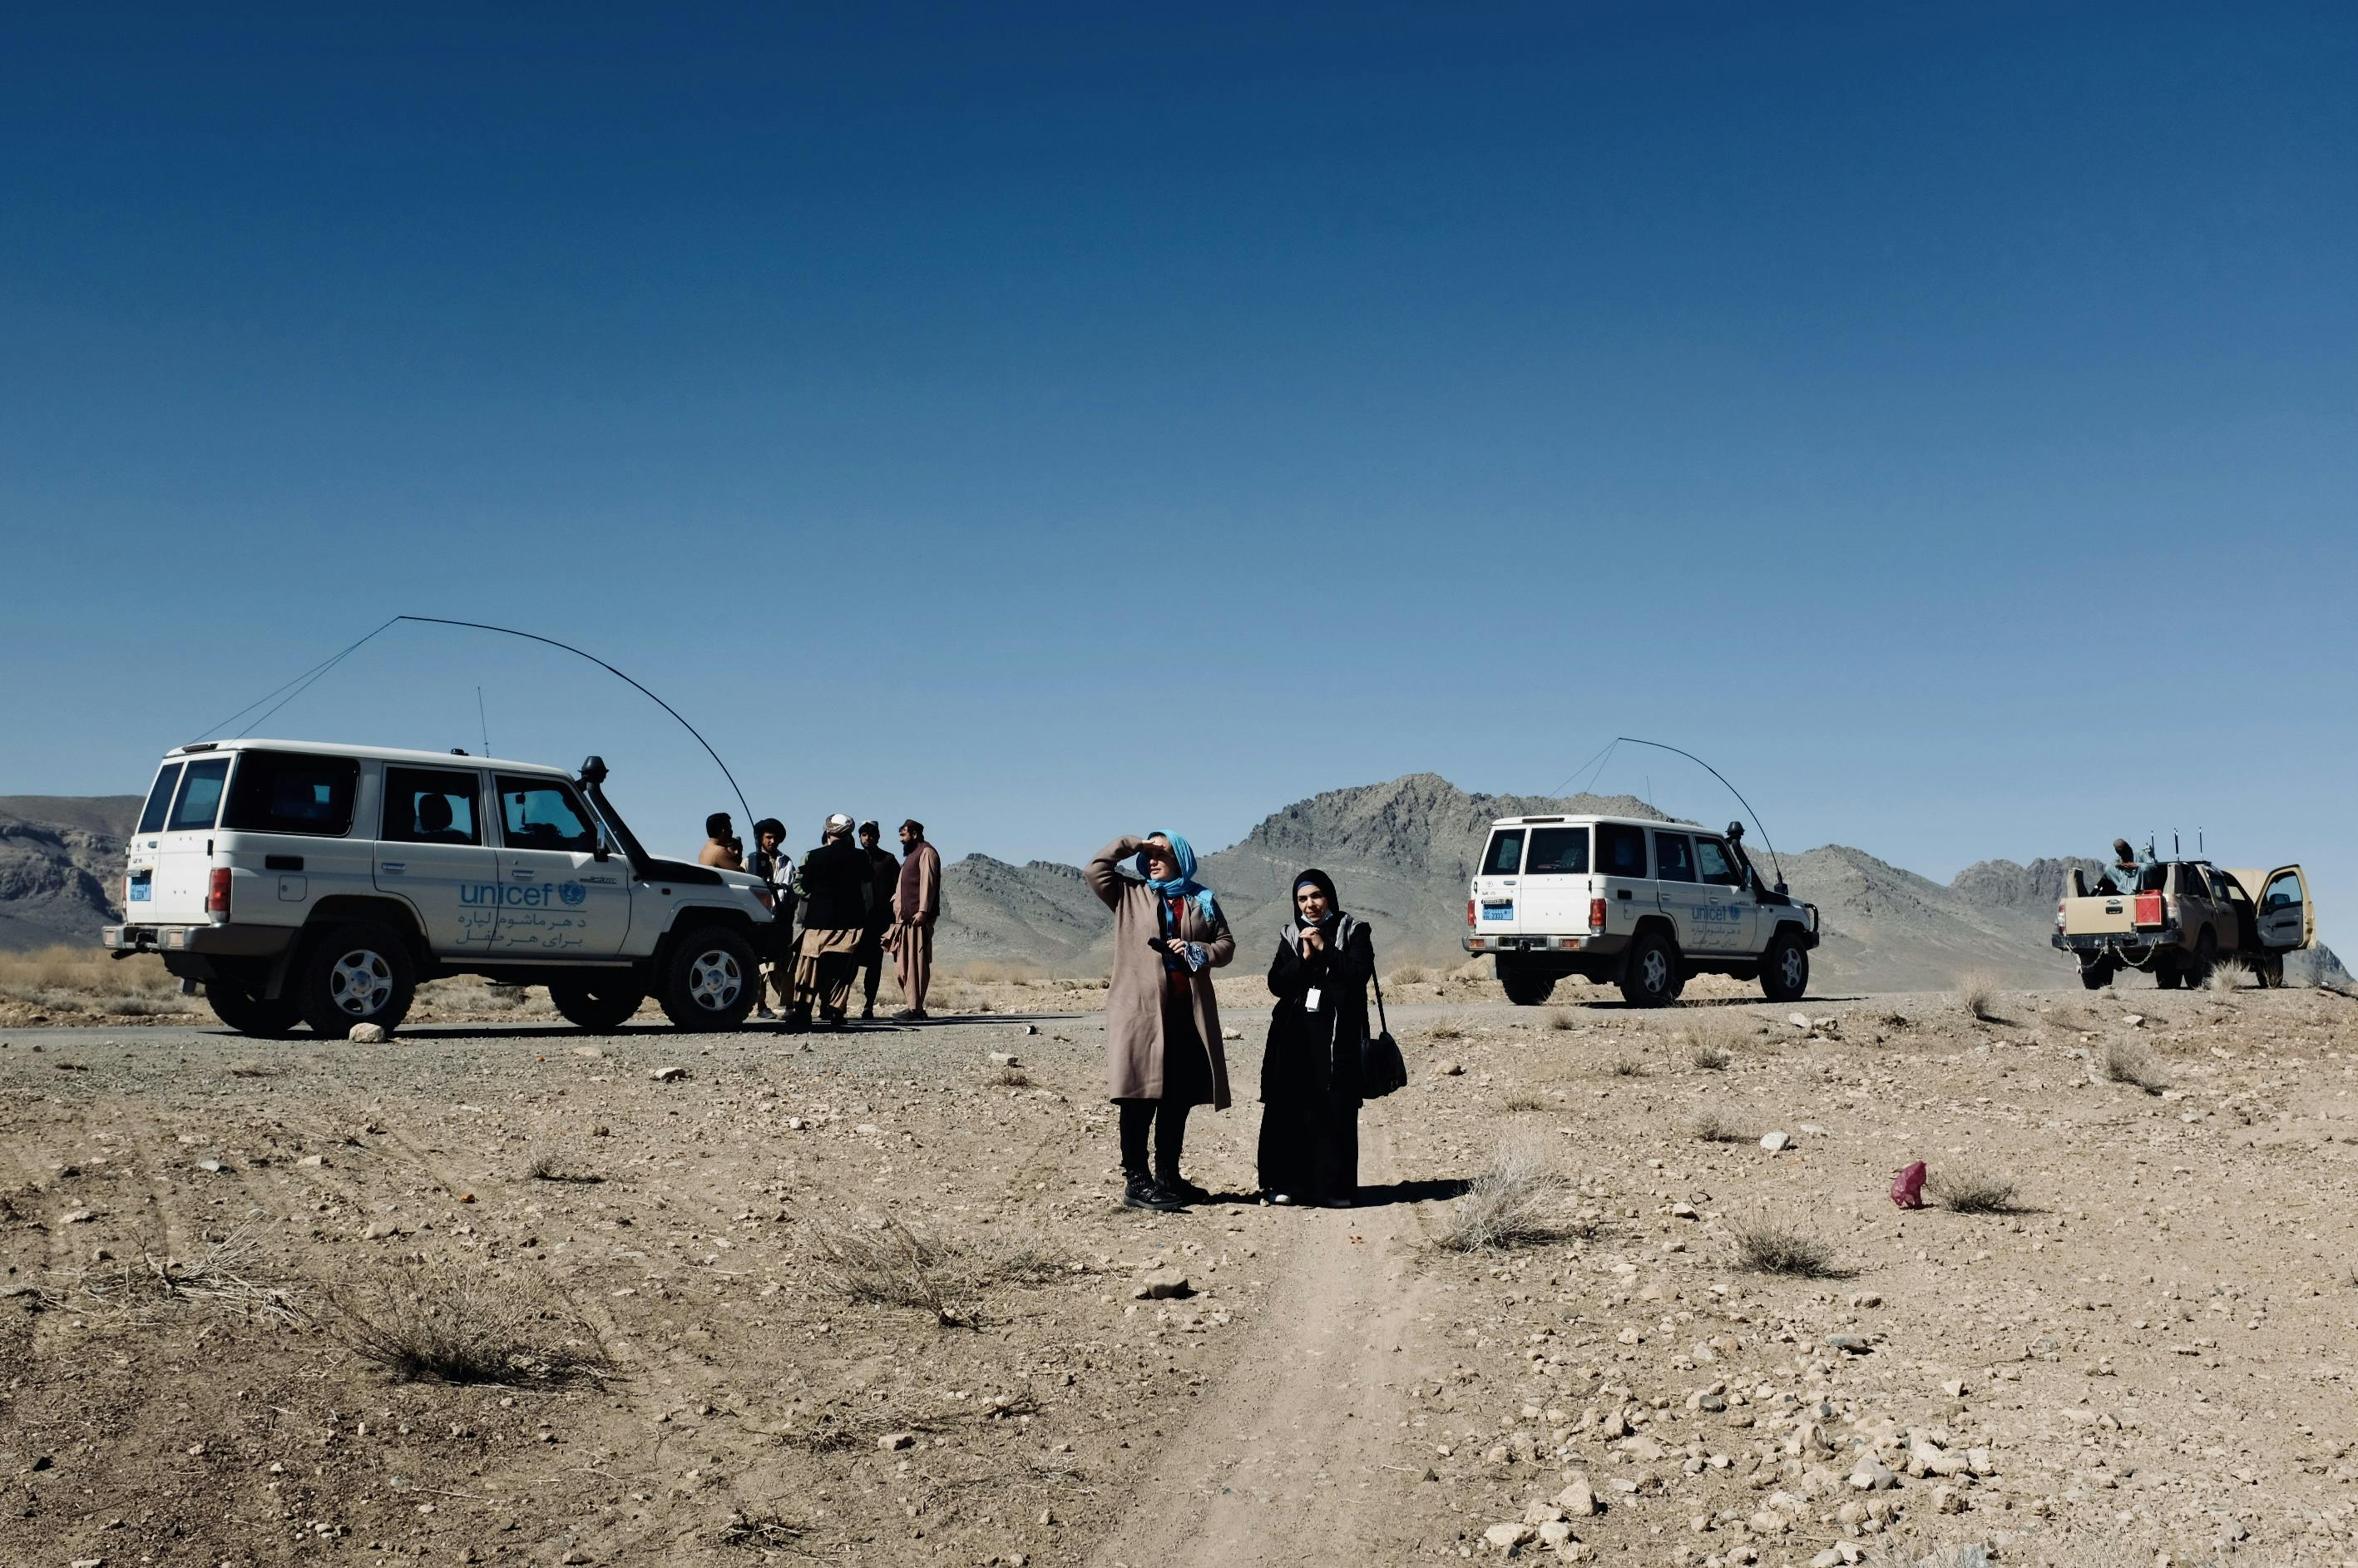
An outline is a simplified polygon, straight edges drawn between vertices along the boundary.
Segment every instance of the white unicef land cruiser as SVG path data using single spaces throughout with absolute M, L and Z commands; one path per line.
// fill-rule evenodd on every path
M 1721 836 L 1690 823 L 1582 816 L 1497 818 L 1471 885 L 1465 946 L 1471 953 L 1496 955 L 1496 969 L 1509 1001 L 1529 1006 L 1546 1001 L 1557 979 L 1570 974 L 1617 985 L 1630 1004 L 1659 1007 L 1676 1000 L 1689 975 L 1704 971 L 1759 981 L 1768 999 L 1780 1002 L 1801 998 L 1807 989 L 1811 951 L 1820 944 L 1816 909 L 1764 882 L 1742 849 L 1740 824 Z
M 649 856 L 602 795 L 606 766 L 593 755 L 575 776 L 557 768 L 448 753 L 243 739 L 178 748 L 165 756 L 129 844 L 123 925 L 105 928 L 104 945 L 118 953 L 160 952 L 170 973 L 200 985 L 221 1021 L 248 1034 L 282 1035 L 299 1022 L 337 1037 L 357 1023 L 398 1024 L 418 981 L 462 973 L 547 988 L 559 1012 L 583 1029 L 612 1030 L 653 993 L 672 1022 L 684 1029 L 734 1029 L 757 1000 L 757 959 L 774 930 L 769 887 L 759 878 Z

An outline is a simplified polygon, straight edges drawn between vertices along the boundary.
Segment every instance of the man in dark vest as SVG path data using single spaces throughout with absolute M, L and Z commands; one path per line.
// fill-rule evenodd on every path
M 883 935 L 893 923 L 892 903 L 898 885 L 901 865 L 897 857 L 881 849 L 881 827 L 874 820 L 862 822 L 858 829 L 860 846 L 872 868 L 873 891 L 858 957 L 864 986 L 862 1020 L 871 1020 L 884 963 Z
M 806 1023 L 815 1009 L 822 1024 L 838 1030 L 847 1026 L 849 1000 L 857 966 L 857 955 L 874 892 L 874 873 L 866 857 L 852 841 L 853 821 L 848 815 L 837 814 L 827 818 L 822 844 L 804 858 L 798 877 L 806 915 L 794 978 L 795 1020 Z

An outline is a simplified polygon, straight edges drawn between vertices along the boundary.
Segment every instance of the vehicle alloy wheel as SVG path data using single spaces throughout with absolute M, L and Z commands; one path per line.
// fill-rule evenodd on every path
M 374 1023 L 390 1031 L 405 1018 L 414 995 L 414 967 L 406 945 L 391 928 L 373 923 L 359 923 L 331 929 L 315 942 L 302 965 L 297 1000 L 304 1019 L 321 1035 L 341 1038 L 355 1023 Z
M 1650 933 L 1637 937 L 1628 954 L 1620 986 L 1626 1001 L 1634 1006 L 1655 1007 L 1667 1005 L 1675 1000 L 1682 986 L 1676 953 L 1660 935 Z
M 1781 1002 L 1800 1000 L 1805 994 L 1810 972 L 1808 953 L 1795 935 L 1789 931 L 1775 936 L 1763 958 L 1760 979 L 1764 995 L 1768 1000 Z
M 750 1014 L 757 999 L 757 959 L 746 938 L 724 927 L 708 927 L 684 935 L 668 960 L 659 1000 L 669 1022 L 682 1030 L 734 1030 Z

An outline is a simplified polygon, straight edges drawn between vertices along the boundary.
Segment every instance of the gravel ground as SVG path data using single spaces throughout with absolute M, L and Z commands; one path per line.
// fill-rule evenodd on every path
M 802 1036 L 422 1022 L 384 1044 L 247 1040 L 188 1026 L 0 1030 L 0 1466 L 11 1476 L 0 1563 L 273 1563 L 335 1556 L 548 1563 L 1352 1563 L 1476 1556 L 1793 1564 L 1979 1544 L 2008 1562 L 2353 1561 L 2353 1237 L 2357 1005 L 2327 992 L 2001 994 L 1985 1021 L 1934 995 L 1763 1005 L 1733 988 L 1666 1013 L 1636 1013 L 1570 987 L 1554 1009 L 1512 1009 L 1464 979 L 1391 987 L 1414 1082 L 1363 1114 L 1366 1207 L 1313 1214 L 1233 1202 L 1163 1218 L 1118 1208 L 1098 1025 L 1086 987 L 976 987 L 963 1000 L 1003 1011 L 926 1026 Z M 1238 980 L 1225 987 L 1238 1108 L 1196 1119 L 1190 1174 L 1241 1200 L 1249 1192 L 1260 1013 Z M 1460 1253 L 1442 1246 L 1509 1148 L 1529 1152 L 1540 1234 L 1516 1248 Z M 1823 1242 L 1823 1278 L 1747 1272 L 1737 1244 L 1764 1229 Z M 1963 1214 L 1937 1201 L 1968 1172 L 2016 1185 L 2001 1212 Z M 384 1355 L 439 1337 L 473 1357 L 456 1383 Z M 1902 1214 L 1883 1189 L 1908 1159 L 1931 1162 L 1933 1207 Z

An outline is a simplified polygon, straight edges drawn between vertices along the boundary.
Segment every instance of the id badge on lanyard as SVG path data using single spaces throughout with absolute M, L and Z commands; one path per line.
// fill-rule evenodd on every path
M 1306 1011 L 1314 1013 L 1319 1011 L 1321 1003 L 1321 989 L 1314 987 L 1307 990 L 1303 1004 Z

